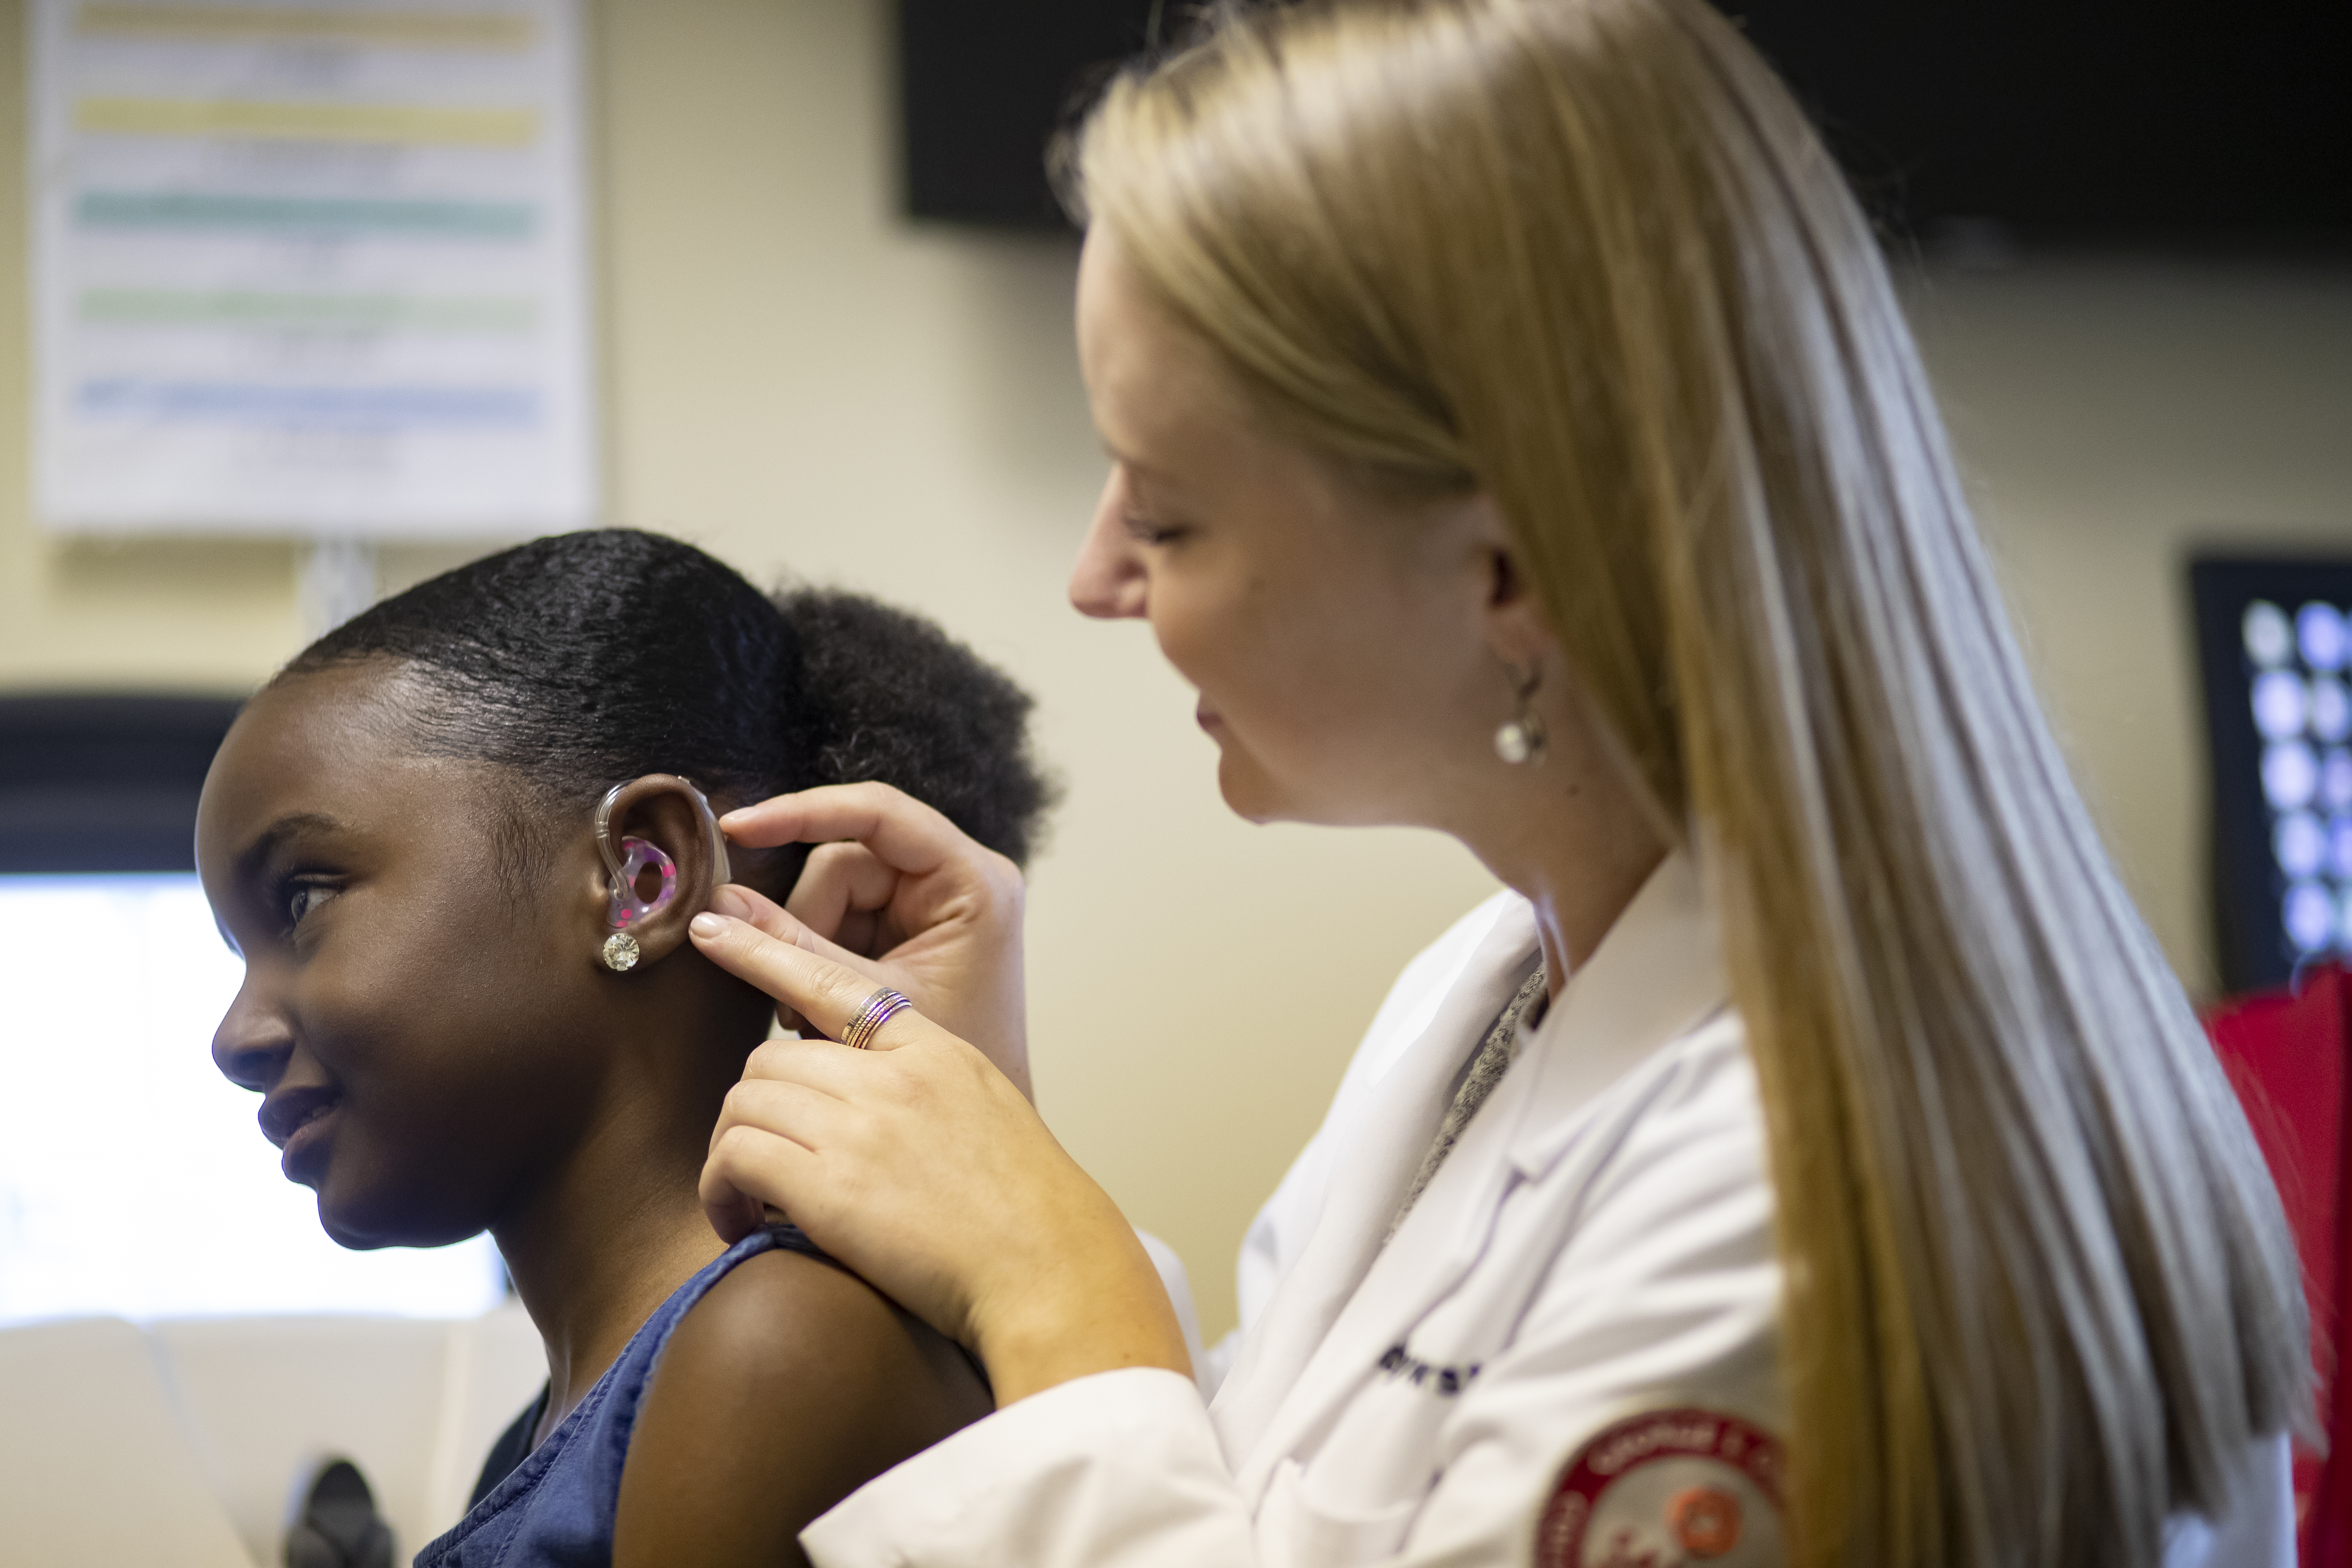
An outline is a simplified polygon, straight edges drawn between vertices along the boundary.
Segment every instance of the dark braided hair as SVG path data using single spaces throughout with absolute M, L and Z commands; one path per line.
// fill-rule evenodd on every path
M 1052 793 L 1028 753 L 1029 696 L 929 621 L 850 593 L 799 587 L 770 597 L 704 551 L 658 534 L 614 528 L 551 536 L 478 560 L 384 600 L 321 638 L 288 665 L 278 679 L 383 657 L 413 666 L 428 699 L 402 716 L 425 751 L 502 766 L 549 812 L 588 806 L 613 784 L 652 772 L 690 776 L 723 808 L 818 784 L 879 779 L 936 807 L 975 840 L 1019 862 L 1026 860 Z

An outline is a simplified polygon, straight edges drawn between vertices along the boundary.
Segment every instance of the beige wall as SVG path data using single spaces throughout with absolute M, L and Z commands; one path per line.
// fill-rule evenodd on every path
M 1139 1221 L 1184 1253 L 1212 1334 L 1231 1324 L 1232 1254 L 1247 1218 L 1318 1118 L 1346 1054 L 1398 964 L 1491 884 L 1457 847 L 1423 836 L 1248 828 L 1223 812 L 1189 697 L 1136 627 L 1085 624 L 1062 602 L 1061 575 L 1100 478 L 1066 327 L 1074 252 L 1069 244 L 908 227 L 893 219 L 887 5 L 876 0 L 607 0 L 596 8 L 596 192 L 611 519 L 694 538 L 761 579 L 784 572 L 873 589 L 935 615 L 1039 695 L 1042 742 L 1069 795 L 1032 883 L 1030 955 L 1039 1096 L 1056 1130 Z M 2106 268 L 1937 279 L 1920 299 L 1926 334 L 2042 668 L 2118 850 L 2175 958 L 2199 980 L 2208 967 L 2197 910 L 2192 692 L 2175 561 L 2178 539 L 2227 525 L 2352 543 L 2352 278 Z M 0 686 L 250 687 L 299 644 L 292 551 L 275 543 L 74 543 L 35 534 L 25 511 L 25 320 L 0 310 Z M 23 300 L 21 18 L 4 0 L 0 38 L 0 299 Z M 383 574 L 395 587 L 461 558 L 462 552 L 387 551 Z
M 2184 563 L 2193 550 L 2303 549 L 2352 553 L 2352 266 L 2049 261 L 2005 272 L 1915 278 L 1906 295 L 1963 463 L 2044 695 L 2123 871 L 2161 942 L 2194 990 L 2210 994 L 2216 983 L 2205 903 L 2203 727 Z

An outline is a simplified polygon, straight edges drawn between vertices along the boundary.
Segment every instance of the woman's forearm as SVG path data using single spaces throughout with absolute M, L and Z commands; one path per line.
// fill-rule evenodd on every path
M 999 1409 L 1055 1385 L 1095 1373 L 1137 1367 L 1160 1368 L 1194 1375 L 1181 1328 L 1158 1271 L 1117 1207 L 1096 1187 L 1100 1211 L 1082 1231 L 1063 1232 L 1050 1266 L 1024 1279 L 1008 1279 L 972 1306 L 973 1349 L 986 1365 Z

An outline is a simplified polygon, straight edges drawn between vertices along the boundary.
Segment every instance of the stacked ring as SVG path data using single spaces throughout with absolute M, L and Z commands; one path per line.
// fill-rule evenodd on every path
M 898 1013 L 911 1006 L 910 999 L 893 989 L 884 986 L 868 996 L 845 1029 L 841 1038 L 842 1043 L 855 1049 L 868 1049 L 879 1028 Z

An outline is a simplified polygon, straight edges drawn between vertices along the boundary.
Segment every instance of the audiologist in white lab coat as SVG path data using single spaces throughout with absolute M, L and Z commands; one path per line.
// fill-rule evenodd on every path
M 1066 165 L 1089 229 L 1079 276 L 1079 354 L 1112 472 L 1071 584 L 1086 614 L 1147 619 L 1220 747 L 1223 795 L 1250 819 L 1419 825 L 1456 836 L 1512 889 L 1457 925 L 1401 980 L 1308 1149 L 1248 1239 L 1239 1353 L 1205 1406 L 1160 1282 L 1117 1208 L 1046 1132 L 1024 1094 L 1018 879 L 923 806 L 871 785 L 785 796 L 727 819 L 743 844 L 821 843 L 787 911 L 732 890 L 695 924 L 698 945 L 828 1037 L 763 1047 L 728 1104 L 704 1181 L 715 1224 L 738 1233 L 779 1206 L 835 1255 L 984 1359 L 1000 1409 L 851 1496 L 802 1537 L 824 1565 L 1784 1564 L 2285 1564 L 2293 1553 L 2283 1434 L 2308 1407 L 2307 1340 L 2295 1263 L 2274 1192 L 2189 1006 L 2107 863 L 2030 689 L 1871 232 L 1803 118 L 1738 34 L 1698 0 L 1357 0 L 1223 13 L 1186 47 L 1121 76 L 1076 133 Z M 1112 1008 L 1094 1048 L 1122 1048 Z

